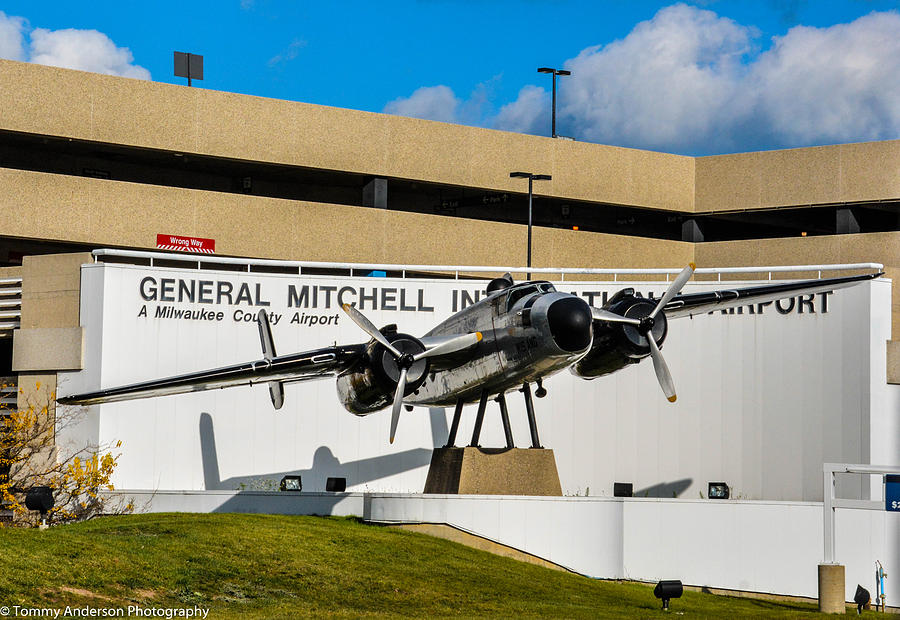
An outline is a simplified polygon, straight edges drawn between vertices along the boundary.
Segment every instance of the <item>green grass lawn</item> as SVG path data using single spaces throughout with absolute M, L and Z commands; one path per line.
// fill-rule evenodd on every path
M 750 600 L 688 592 L 673 602 L 667 615 L 646 585 L 599 581 L 511 560 L 424 535 L 363 524 L 356 519 L 228 514 L 151 514 L 102 518 L 75 525 L 53 527 L 48 530 L 0 529 L 0 606 L 56 607 L 72 606 L 102 608 L 142 605 L 157 608 L 198 606 L 210 609 L 209 617 L 384 616 L 439 617 L 576 617 L 643 618 L 677 615 L 687 617 L 818 617 L 813 605 Z

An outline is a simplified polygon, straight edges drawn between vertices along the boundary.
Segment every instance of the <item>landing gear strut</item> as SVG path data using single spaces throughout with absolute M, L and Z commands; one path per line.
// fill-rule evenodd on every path
M 525 381 L 522 390 L 524 396 L 532 443 L 531 448 L 536 449 L 541 448 L 534 411 L 530 385 Z M 546 391 L 541 385 L 540 379 L 538 382 L 538 389 L 535 394 L 540 397 L 542 392 L 546 396 Z
M 479 403 L 472 438 L 469 447 L 478 447 L 478 442 L 480 438 L 488 396 L 487 391 L 483 391 Z
M 524 394 L 527 416 L 531 438 L 531 449 L 541 449 L 533 403 L 530 384 L 526 381 L 520 391 Z M 506 448 L 511 449 L 515 447 L 508 412 L 505 396 L 502 392 L 494 400 L 498 403 L 506 442 Z M 483 390 L 480 398 L 473 433 L 469 447 L 478 447 L 489 394 Z M 448 438 L 445 448 L 455 447 L 464 402 L 461 398 L 456 404 Z M 547 392 L 539 378 L 536 382 L 538 387 L 534 394 L 541 399 Z
M 460 398 L 456 404 L 452 423 L 447 443 L 444 447 L 446 448 L 455 446 L 457 433 L 458 431 L 464 401 Z

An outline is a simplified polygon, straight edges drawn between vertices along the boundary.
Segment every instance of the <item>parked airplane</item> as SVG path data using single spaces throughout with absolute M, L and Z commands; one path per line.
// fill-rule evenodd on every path
M 508 448 L 513 446 L 504 393 L 516 389 L 523 391 L 533 447 L 540 445 L 534 414 L 530 383 L 537 383 L 536 397 L 546 395 L 542 380 L 566 368 L 583 379 L 594 379 L 650 357 L 660 386 L 668 401 L 676 401 L 675 383 L 660 350 L 667 336 L 669 320 L 726 308 L 839 289 L 883 275 L 874 274 L 783 283 L 687 294 L 679 293 L 696 268 L 693 263 L 684 269 L 659 299 L 638 297 L 631 287 L 618 291 L 601 308 L 593 307 L 580 297 L 557 291 L 549 281 L 532 281 L 515 284 L 509 274 L 489 282 L 486 297 L 449 317 L 421 338 L 398 332 L 396 324 L 377 329 L 357 308 L 345 303 L 342 310 L 372 339 L 362 344 L 338 345 L 294 354 L 276 355 L 267 313 L 259 311 L 258 320 L 263 356 L 261 360 L 59 398 L 61 404 L 88 405 L 267 382 L 274 407 L 280 410 L 284 401 L 284 384 L 335 375 L 338 395 L 346 410 L 361 417 L 391 406 L 390 442 L 394 440 L 402 406 L 456 406 L 448 444 L 454 445 L 464 403 L 480 403 L 471 445 L 477 445 L 488 397 L 498 400 Z

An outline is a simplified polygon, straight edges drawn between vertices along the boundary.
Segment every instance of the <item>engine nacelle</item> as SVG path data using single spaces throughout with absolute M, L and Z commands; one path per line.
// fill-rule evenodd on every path
M 636 363 L 650 354 L 650 348 L 646 339 L 636 326 L 623 323 L 600 323 L 595 320 L 592 346 L 588 354 L 571 367 L 572 373 L 580 377 L 590 379 L 614 372 L 629 364 Z M 639 319 L 648 316 L 656 306 L 656 300 L 635 297 L 633 289 L 623 289 L 611 298 L 604 308 L 618 315 Z M 667 321 L 664 313 L 660 312 L 656 317 L 650 333 L 658 345 L 662 345 L 667 335 Z
M 381 345 L 373 340 L 368 343 L 365 353 L 358 362 L 337 377 L 336 386 L 339 399 L 345 408 L 354 415 L 363 416 L 380 410 L 390 405 L 393 401 L 400 374 L 399 368 L 393 355 Z M 415 355 L 425 350 L 424 345 L 416 338 L 407 334 L 397 333 L 396 326 L 390 325 L 381 330 L 389 342 L 400 352 Z M 426 378 L 428 370 L 428 362 L 426 358 L 414 363 L 408 370 L 405 396 L 419 388 Z

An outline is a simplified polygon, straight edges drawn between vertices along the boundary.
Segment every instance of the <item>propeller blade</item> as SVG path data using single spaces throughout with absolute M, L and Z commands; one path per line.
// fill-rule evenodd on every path
M 400 359 L 402 355 L 384 336 L 361 312 L 354 307 L 345 303 L 341 307 L 359 327 L 388 350 L 395 358 Z
M 592 317 L 595 320 L 601 320 L 609 322 L 614 322 L 631 324 L 639 326 L 641 322 L 640 320 L 620 315 L 595 307 L 591 307 Z
M 395 435 L 399 420 L 407 379 L 407 369 L 402 367 L 400 374 L 393 403 L 391 421 L 390 438 L 389 440 L 391 444 L 394 442 Z
M 258 328 L 263 356 L 266 359 L 272 360 L 276 355 L 269 317 L 265 310 L 260 309 L 257 318 Z
M 482 340 L 483 336 L 481 332 L 475 332 L 456 337 L 427 350 L 421 352 L 413 356 L 413 361 L 418 361 L 421 359 L 447 354 L 462 350 L 474 345 Z
M 678 295 L 686 283 L 691 277 L 696 267 L 695 263 L 691 262 L 682 271 L 672 283 L 649 316 L 654 319 L 671 300 L 674 296 Z
M 653 363 L 657 378 L 662 389 L 669 402 L 675 402 L 677 397 L 676 395 L 674 383 L 666 363 L 651 333 L 647 333 L 647 340 L 650 346 L 650 350 Z

